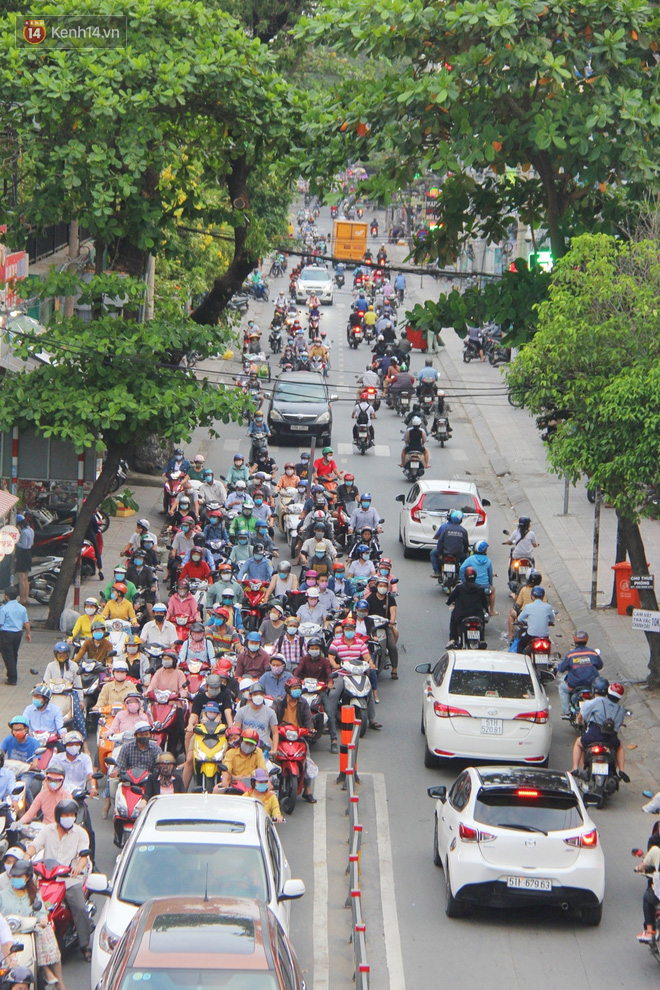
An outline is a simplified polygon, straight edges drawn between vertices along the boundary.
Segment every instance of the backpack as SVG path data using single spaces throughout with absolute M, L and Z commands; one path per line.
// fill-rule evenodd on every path
M 363 408 L 363 404 L 360 404 L 360 410 L 357 415 L 356 420 L 357 424 L 361 425 L 365 425 L 369 423 L 369 418 L 367 412 L 368 411 Z

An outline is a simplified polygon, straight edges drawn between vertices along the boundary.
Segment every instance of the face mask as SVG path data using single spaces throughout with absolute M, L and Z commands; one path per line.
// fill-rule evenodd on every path
M 121 573 L 115 573 L 114 576 L 114 580 L 119 582 L 125 580 L 125 574 Z
M 195 555 L 191 555 L 191 557 L 194 562 L 198 562 L 201 561 L 201 555 L 199 554 L 193 554 Z
M 114 679 L 119 682 L 125 682 L 127 675 L 126 671 L 121 671 L 116 671 L 114 674 Z
M 355 630 L 349 629 L 348 629 L 344 631 L 344 638 L 348 640 L 352 640 L 355 636 Z
M 279 577 L 283 580 L 287 580 L 289 575 L 287 571 L 278 571 L 278 573 Z
M 255 790 L 261 793 L 265 793 L 268 788 L 268 782 L 257 782 L 255 785 Z
M 78 755 L 81 751 L 81 747 L 77 745 L 70 745 L 65 747 L 68 754 L 74 756 Z
M 165 619 L 165 615 L 161 613 L 155 613 L 155 619 L 156 623 L 162 624 L 163 623 Z
M 279 612 L 274 612 L 270 614 L 270 621 L 273 622 L 277 622 L 281 620 L 281 616 Z
M 294 471 L 291 469 L 286 469 L 285 474 L 286 472 L 286 475 L 290 476 L 294 474 Z
M 263 499 L 256 499 L 255 498 L 254 503 L 256 506 L 261 506 L 263 503 Z
M 263 559 L 263 554 L 259 552 L 253 555 L 254 559 L 255 560 L 259 562 Z
M 380 595 L 384 596 L 387 592 L 387 585 L 378 585 L 377 588 L 377 593 Z
M 248 540 L 246 539 L 248 538 L 239 538 L 238 543 L 241 545 L 247 545 Z
M 92 606 L 93 607 L 85 607 L 85 613 L 90 616 L 95 614 L 97 610 L 96 609 L 96 608 Z
M 62 816 L 59 823 L 60 827 L 66 830 L 70 830 L 75 823 L 75 816 Z
M 144 736 L 135 736 L 135 740 L 137 744 L 140 748 L 145 748 L 148 741 L 148 737 Z
M 20 890 L 25 888 L 27 881 L 25 877 L 10 877 L 10 884 L 13 889 Z
M 171 659 L 165 658 L 167 659 L 163 659 L 162 664 L 163 668 L 172 668 L 173 666 L 173 660 Z
M 132 655 L 137 655 L 138 651 L 138 647 L 136 646 L 130 646 L 126 648 L 126 650 L 127 654 Z
M 132 714 L 136 714 L 140 709 L 140 703 L 136 701 L 126 703 L 126 708 L 128 712 Z
M 228 584 L 231 580 L 231 574 L 227 573 L 222 573 L 220 576 L 220 580 Z M 238 541 L 241 542 L 243 541 Z
M 287 626 L 286 628 L 286 632 L 288 636 L 293 636 L 297 633 L 298 627 L 296 626 Z
M 318 549 L 320 550 L 315 550 L 315 555 L 317 558 L 321 558 L 325 556 L 325 550 L 323 549 Z
M 321 654 L 321 650 L 317 648 L 310 648 L 309 651 L 309 655 L 314 658 L 318 658 Z
M 252 652 L 257 652 L 260 648 L 259 644 L 254 642 L 250 642 L 249 644 L 248 642 L 248 650 Z
M 361 559 L 364 561 L 368 561 L 370 559 L 370 555 L 369 553 L 365 553 L 361 555 Z
M 263 705 L 265 700 L 263 695 L 258 694 L 251 697 L 252 702 L 255 706 L 259 707 Z
M 173 773 L 173 767 L 170 765 L 164 764 L 166 765 L 159 765 L 158 770 L 158 776 L 165 778 L 170 778 Z
M 13 733 L 15 739 L 20 742 L 26 738 L 27 734 L 26 730 L 15 730 Z
M 34 698 L 33 697 L 32 702 L 35 707 L 40 708 L 44 706 L 45 704 L 45 699 L 39 698 Z
M 339 571 L 335 573 L 335 580 L 343 580 L 345 576 L 345 572 L 339 572 Z
M 296 688 L 291 690 L 291 697 L 296 698 L 296 699 L 300 697 L 302 693 L 301 689 Z
M 276 676 L 282 673 L 284 669 L 284 666 L 280 664 L 275 665 L 271 664 L 270 667 L 271 672 Z
M 54 791 L 61 788 L 63 782 L 60 780 L 51 780 L 47 781 L 49 789 Z
M 358 619 L 362 620 L 363 621 L 365 620 L 368 614 L 366 611 L 358 611 L 357 614 Z
M 104 632 L 100 630 L 92 632 L 92 636 L 94 640 L 99 641 L 104 638 Z
M 244 754 L 249 755 L 255 751 L 256 747 L 253 743 L 241 743 L 240 748 Z
M 221 627 L 225 624 L 225 620 L 221 618 L 213 620 L 216 627 Z
M 221 691 L 220 689 L 216 688 L 213 689 L 208 689 L 207 688 L 206 693 L 209 698 L 214 698 L 220 695 Z
M 328 581 L 319 581 L 319 582 L 318 586 L 320 590 L 326 590 L 328 586 Z
M 187 533 L 189 532 L 190 528 L 188 525 L 185 525 L 181 527 L 182 532 Z
M 379 574 L 386 577 L 389 577 L 389 571 L 386 569 L 381 569 L 383 568 L 379 569 Z
M 362 502 L 361 505 L 362 509 L 366 511 L 367 510 L 370 508 L 370 502 L 366 501 L 368 502 Z

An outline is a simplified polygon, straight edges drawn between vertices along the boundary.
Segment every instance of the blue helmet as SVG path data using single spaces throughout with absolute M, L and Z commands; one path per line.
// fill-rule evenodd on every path
M 608 691 L 609 687 L 609 682 L 606 678 L 598 676 L 593 682 L 592 686 L 592 690 L 594 695 L 606 695 Z
M 449 517 L 451 522 L 457 523 L 461 523 L 463 519 L 463 515 L 462 511 L 458 510 L 452 510 Z
M 488 548 L 488 543 L 484 540 L 480 540 L 475 546 L 475 552 L 481 554 L 485 554 Z
M 369 603 L 364 599 L 360 599 L 356 604 L 356 609 L 367 609 L 367 611 L 369 607 Z
M 537 586 L 532 589 L 531 594 L 532 599 L 543 599 L 545 596 L 545 591 L 541 586 Z
M 359 544 L 356 548 L 356 552 L 359 553 L 364 553 L 369 552 L 369 547 L 366 545 L 362 543 L 363 544 Z
M 366 492 L 363 492 L 360 497 L 360 501 L 366 501 L 364 500 L 371 501 L 372 497 L 370 493 Z

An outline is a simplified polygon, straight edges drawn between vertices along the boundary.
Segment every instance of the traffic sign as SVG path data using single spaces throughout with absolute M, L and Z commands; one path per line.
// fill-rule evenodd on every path
M 632 628 L 642 631 L 660 633 L 660 611 L 633 609 L 632 616 Z
M 654 575 L 631 575 L 629 579 L 629 587 L 632 589 L 652 590 L 654 587 Z

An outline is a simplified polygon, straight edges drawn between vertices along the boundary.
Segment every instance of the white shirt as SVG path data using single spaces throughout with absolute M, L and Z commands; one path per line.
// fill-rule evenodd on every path
M 512 554 L 513 559 L 527 558 L 533 556 L 534 550 L 534 545 L 537 541 L 534 532 L 530 530 L 527 532 L 526 536 L 520 539 L 520 531 L 516 530 L 511 539 L 514 544 Z
M 128 541 L 133 550 L 142 549 L 141 544 L 142 534 L 134 532 Z M 155 534 L 149 531 L 149 536 L 153 539 L 154 543 L 154 550 L 157 546 L 157 538 Z
M 7 943 L 13 943 L 14 940 L 10 928 L 3 915 L 0 914 L 0 945 L 4 945 Z
M 174 624 L 168 620 L 164 621 L 160 629 L 154 619 L 144 624 L 140 638 L 142 643 L 146 645 L 161 645 L 164 649 L 173 646 L 178 637 Z
M 359 401 L 355 406 L 353 412 L 356 420 L 361 412 L 367 415 L 367 425 L 371 425 L 372 416 L 375 415 L 374 407 L 369 403 L 365 401 Z

